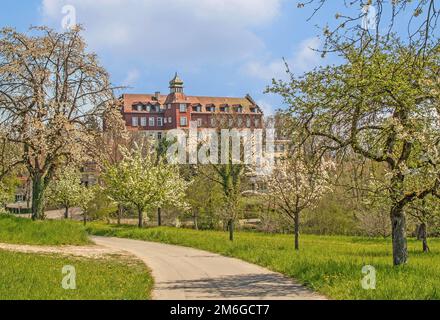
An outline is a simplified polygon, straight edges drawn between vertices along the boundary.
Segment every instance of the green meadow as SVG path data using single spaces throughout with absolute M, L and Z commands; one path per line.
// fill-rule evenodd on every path
M 127 257 L 114 257 L 106 259 L 93 259 L 73 258 L 55 255 L 47 255 L 9 252 L 0 250 L 0 300 L 145 300 L 150 298 L 150 293 L 153 285 L 153 281 L 148 269 L 143 263 L 137 260 L 127 260 Z M 76 273 L 76 290 L 65 290 L 62 286 L 63 279 L 67 274 L 62 274 L 63 266 L 74 266 Z
M 48 254 L 22 253 L 0 250 L 0 300 L 122 300 L 144 300 L 150 298 L 153 282 L 150 272 L 142 262 L 131 257 L 115 255 L 109 255 L 98 259 L 73 257 L 62 255 Z M 57 246 L 62 245 L 88 245 L 92 244 L 83 226 L 78 223 L 67 221 L 36 221 L 4 215 L 0 215 L 0 243 L 23 245 Z M 62 286 L 62 280 L 67 274 L 62 274 L 63 266 L 74 266 L 76 273 L 76 290 L 65 290 Z
M 66 220 L 33 221 L 29 219 L 21 218 L 8 215 L 4 215 L 0 214 L 0 243 L 34 245 L 86 245 L 91 243 L 85 230 L 81 224 Z

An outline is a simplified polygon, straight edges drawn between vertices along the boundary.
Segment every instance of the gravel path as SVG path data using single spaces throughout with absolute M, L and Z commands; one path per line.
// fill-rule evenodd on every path
M 0 250 L 10 251 L 24 253 L 58 254 L 78 257 L 91 258 L 103 258 L 109 255 L 119 255 L 127 256 L 128 252 L 101 246 L 42 246 L 26 245 L 4 244 L 0 243 Z

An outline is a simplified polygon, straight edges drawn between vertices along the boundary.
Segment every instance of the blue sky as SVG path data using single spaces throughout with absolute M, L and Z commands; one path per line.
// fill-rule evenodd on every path
M 0 26 L 12 26 L 24 32 L 30 25 L 48 25 L 59 30 L 66 13 L 62 12 L 64 6 L 72 5 L 75 10 L 76 20 L 86 28 L 85 35 L 90 49 L 98 54 L 103 65 L 109 70 L 114 84 L 131 86 L 128 92 L 144 93 L 157 91 L 168 92 L 168 82 L 177 70 L 185 82 L 186 93 L 192 95 L 243 96 L 247 93 L 251 94 L 266 111 L 270 112 L 280 107 L 280 99 L 262 93 L 273 77 L 278 78 L 285 76 L 282 57 L 286 58 L 295 72 L 302 72 L 324 63 L 320 55 L 309 49 L 320 47 L 316 24 L 322 25 L 323 19 L 331 19 L 337 11 L 336 7 L 327 7 L 323 13 L 310 22 L 306 21 L 310 14 L 309 9 L 298 9 L 295 0 L 67 0 L 25 0 L 21 1 L 1 1 Z

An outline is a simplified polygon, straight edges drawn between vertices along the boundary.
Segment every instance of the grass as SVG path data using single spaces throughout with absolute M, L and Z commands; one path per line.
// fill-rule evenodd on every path
M 28 219 L 15 217 L 10 215 L 0 215 L 0 243 L 35 245 L 85 245 L 91 243 L 83 226 L 75 222 L 63 220 L 61 221 L 33 221 Z
M 77 258 L 69 258 L 53 255 L 45 255 L 9 252 L 0 250 L 0 300 L 142 300 L 149 299 L 153 283 L 151 276 L 145 265 L 138 260 L 117 259 L 117 257 L 97 260 Z M 66 290 L 62 288 L 62 281 L 65 276 L 62 272 L 62 268 L 67 265 L 75 266 L 76 272 L 76 290 Z
M 308 287 L 333 299 L 380 299 L 385 300 L 440 299 L 440 239 L 430 240 L 431 254 L 422 254 L 420 241 L 408 240 L 410 259 L 408 266 L 392 267 L 391 241 L 387 239 L 376 239 L 356 237 L 328 236 L 323 237 L 307 235 L 301 237 L 301 252 L 293 252 L 293 237 L 286 235 L 274 235 L 255 233 L 238 232 L 234 243 L 229 243 L 226 233 L 213 231 L 199 231 L 169 228 L 138 229 L 130 226 L 115 226 L 95 223 L 88 226 L 88 231 L 94 235 L 119 237 L 167 243 L 197 248 L 245 260 L 297 279 Z M 361 288 L 362 268 L 366 265 L 375 266 L 377 273 L 377 290 L 365 290 Z

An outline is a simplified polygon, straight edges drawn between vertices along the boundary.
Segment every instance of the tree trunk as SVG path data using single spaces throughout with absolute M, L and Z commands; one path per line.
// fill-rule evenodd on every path
M 32 220 L 43 220 L 44 218 L 44 195 L 46 187 L 45 185 L 44 178 L 40 176 L 35 176 L 34 178 L 33 176 L 32 199 Z
M 119 204 L 118 206 L 118 210 L 117 223 L 119 225 L 121 225 L 121 220 L 123 209 L 122 205 Z
M 392 234 L 393 250 L 393 260 L 395 267 L 407 263 L 408 255 L 407 245 L 406 230 L 406 220 L 405 215 L 403 209 L 399 206 L 394 206 L 391 211 Z
M 193 218 L 194 224 L 194 226 L 195 230 L 199 230 L 198 225 L 198 216 L 197 212 L 194 212 Z
M 85 227 L 87 224 L 87 212 L 84 211 L 83 214 L 83 223 Z
M 69 206 L 66 206 L 65 209 L 64 217 L 66 220 L 69 219 Z
M 229 228 L 229 239 L 230 241 L 234 241 L 234 221 L 235 220 L 231 219 L 228 224 Z
M 158 216 L 158 225 L 159 227 L 162 226 L 162 221 L 161 208 L 158 208 L 157 212 Z
M 422 242 L 423 253 L 428 253 L 430 250 L 428 245 L 427 236 L 427 227 L 426 223 L 422 223 L 418 228 L 417 234 L 418 240 L 421 240 Z
M 299 213 L 295 213 L 294 216 L 294 225 L 295 243 L 295 250 L 299 251 L 299 221 L 300 223 Z
M 143 210 L 139 208 L 138 209 L 138 226 L 139 228 L 143 228 L 144 225 L 143 220 Z

